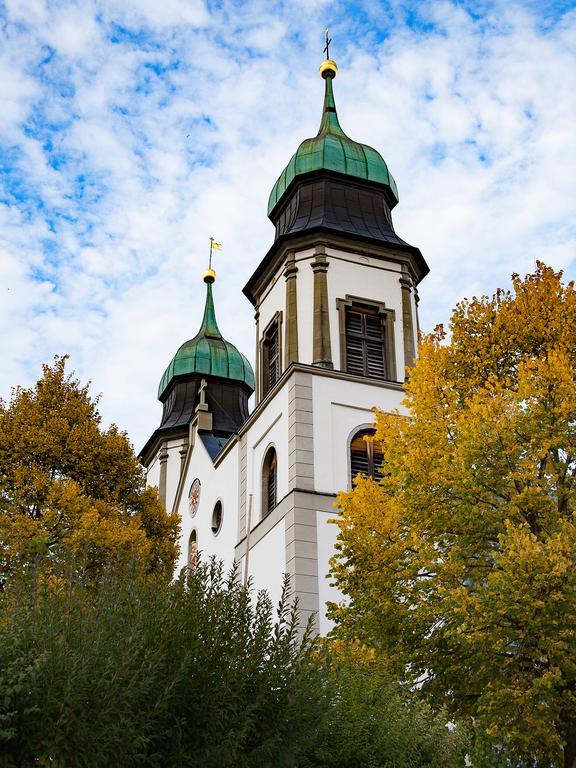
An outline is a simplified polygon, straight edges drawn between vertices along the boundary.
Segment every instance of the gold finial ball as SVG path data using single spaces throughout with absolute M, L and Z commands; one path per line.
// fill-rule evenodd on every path
M 209 268 L 203 272 L 203 281 L 208 284 L 211 284 L 215 282 L 216 278 L 216 273 L 213 269 Z
M 331 59 L 327 59 L 322 62 L 319 68 L 320 74 L 324 79 L 328 78 L 332 79 L 336 76 L 338 69 L 336 63 Z

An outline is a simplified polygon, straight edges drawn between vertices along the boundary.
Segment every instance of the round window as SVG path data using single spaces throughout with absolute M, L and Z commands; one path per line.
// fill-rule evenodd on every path
M 193 482 L 190 488 L 188 499 L 190 515 L 194 516 L 198 509 L 200 498 L 201 484 L 198 478 L 193 481 Z
M 214 535 L 218 534 L 222 526 L 223 510 L 221 501 L 218 501 L 215 506 L 212 515 L 211 529 Z

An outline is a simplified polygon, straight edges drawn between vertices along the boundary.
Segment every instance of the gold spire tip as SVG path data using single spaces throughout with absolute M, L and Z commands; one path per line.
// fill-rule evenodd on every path
M 202 276 L 205 283 L 210 284 L 214 283 L 216 279 L 216 271 L 211 268 L 209 268 L 204 271 Z
M 326 59 L 320 64 L 319 70 L 321 75 L 324 79 L 329 78 L 333 79 L 336 75 L 338 70 L 336 63 L 331 59 Z

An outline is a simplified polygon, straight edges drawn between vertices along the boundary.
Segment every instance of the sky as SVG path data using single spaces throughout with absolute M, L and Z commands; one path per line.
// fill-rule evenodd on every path
M 252 360 L 255 348 L 253 309 L 240 291 L 273 241 L 273 228 L 266 215 L 268 192 L 300 142 L 318 132 L 324 88 L 319 74 L 325 26 L 331 28 L 331 54 L 340 68 L 334 85 L 340 123 L 349 136 L 380 150 L 396 180 L 401 197 L 393 217 L 397 234 L 421 250 L 432 270 L 420 286 L 422 330 L 447 322 L 457 300 L 510 286 L 510 274 L 532 272 L 537 258 L 576 278 L 576 5 L 565 1 L 448 2 L 291 0 L 0 0 L 0 395 L 6 399 L 15 385 L 31 386 L 41 374 L 41 365 L 61 354 L 70 354 L 69 368 L 98 395 L 104 423 L 117 422 L 139 450 L 159 422 L 161 407 L 155 397 L 160 376 L 181 343 L 195 335 L 201 321 L 205 292 L 200 273 L 206 266 L 210 235 L 224 244 L 214 263 L 219 276 L 214 291 L 218 321 L 223 334 Z

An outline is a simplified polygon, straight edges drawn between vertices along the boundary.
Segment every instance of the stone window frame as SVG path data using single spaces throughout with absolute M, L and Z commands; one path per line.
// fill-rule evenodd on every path
M 388 377 L 384 379 L 363 376 L 363 378 L 381 381 L 397 381 L 397 374 L 394 329 L 396 314 L 394 309 L 386 307 L 385 303 L 362 297 L 346 294 L 344 298 L 336 299 L 339 321 L 340 365 L 340 370 L 346 373 L 346 310 L 356 308 L 360 309 L 364 307 L 374 310 L 383 319 L 385 335 L 384 345 L 385 361 Z
M 278 452 L 275 443 L 269 443 L 264 451 L 261 466 L 261 494 L 260 505 L 261 509 L 260 520 L 264 520 L 273 510 L 278 504 Z M 268 481 L 270 472 L 266 465 L 271 452 L 274 452 L 275 488 L 275 503 L 273 507 L 269 508 L 268 502 L 269 498 L 268 493 Z
M 283 352 L 282 336 L 283 326 L 283 314 L 280 309 L 272 317 L 263 331 L 259 341 L 260 375 L 260 388 L 261 394 L 260 399 L 263 399 L 274 386 L 268 386 L 267 378 L 268 374 L 266 356 L 266 349 L 265 342 L 273 326 L 277 325 L 278 353 L 278 380 L 283 372 L 282 358 Z

